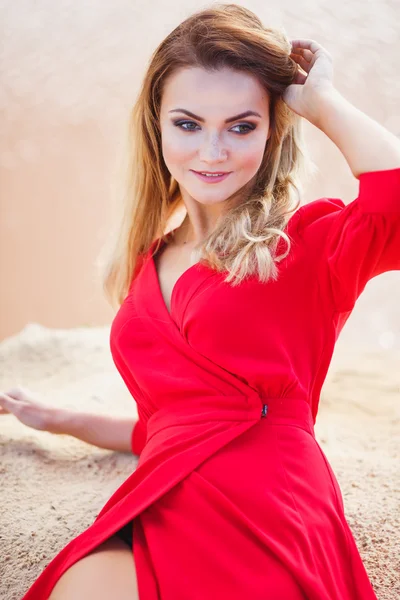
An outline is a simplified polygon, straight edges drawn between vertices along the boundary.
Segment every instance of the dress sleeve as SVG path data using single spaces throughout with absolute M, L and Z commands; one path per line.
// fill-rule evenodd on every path
M 146 443 L 147 435 L 147 431 L 146 420 L 142 411 L 141 405 L 137 403 L 138 420 L 134 424 L 132 431 L 131 438 L 131 447 L 133 454 L 140 455 Z
M 384 272 L 400 269 L 400 168 L 387 170 L 366 172 L 360 175 L 358 197 L 347 205 L 341 201 L 338 209 L 329 216 L 330 224 L 327 230 L 326 241 L 323 245 L 322 260 L 322 268 L 328 270 L 328 279 L 336 311 L 351 311 L 357 299 L 370 279 Z
M 143 419 L 139 418 L 134 424 L 131 436 L 131 448 L 133 454 L 140 455 L 146 442 L 146 438 L 147 434 L 146 426 Z

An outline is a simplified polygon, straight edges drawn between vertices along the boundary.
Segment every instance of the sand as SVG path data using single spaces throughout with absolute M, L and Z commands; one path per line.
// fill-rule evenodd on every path
M 400 596 L 400 475 L 398 466 L 400 453 L 400 377 L 398 369 L 400 352 L 362 348 L 339 340 L 321 395 L 320 409 L 315 429 L 318 440 L 336 474 L 343 493 L 346 515 L 379 600 L 397 600 Z M 136 467 L 137 457 L 128 453 L 119 453 L 97 448 L 68 436 L 61 436 L 34 430 L 23 425 L 12 415 L 2 415 L 0 419 L 0 466 L 2 481 L 0 496 L 0 596 L 2 600 L 18 600 L 52 558 L 73 538 L 89 526 L 110 496 Z M 109 327 L 69 329 L 49 329 L 32 322 L 18 334 L 0 343 L 0 390 L 17 383 L 26 386 L 48 404 L 78 410 L 137 416 L 134 402 L 113 364 L 108 344 Z

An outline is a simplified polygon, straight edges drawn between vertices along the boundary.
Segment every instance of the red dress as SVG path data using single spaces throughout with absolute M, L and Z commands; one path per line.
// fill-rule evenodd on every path
M 347 206 L 339 199 L 321 198 L 297 209 L 285 229 L 292 239 L 292 251 L 279 265 L 280 277 L 263 285 L 253 276 L 234 288 L 223 281 L 224 275 L 198 263 L 184 272 L 173 287 L 170 314 L 162 298 L 152 253 L 154 243 L 113 321 L 110 334 L 110 345 L 114 362 L 138 406 L 139 420 L 132 433 L 132 451 L 141 455 L 136 469 L 112 496 L 89 527 L 67 544 L 51 561 L 24 596 L 22 600 L 46 600 L 58 579 L 67 569 L 133 519 L 133 551 L 141 600 L 203 600 L 210 597 L 225 600 L 377 600 L 345 516 L 341 492 L 334 474 L 313 433 L 320 394 L 338 336 L 368 280 L 385 271 L 400 269 L 400 168 L 361 174 L 358 197 Z

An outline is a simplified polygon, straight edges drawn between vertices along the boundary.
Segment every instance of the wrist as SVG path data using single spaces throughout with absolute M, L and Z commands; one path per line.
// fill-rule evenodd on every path
M 333 86 L 329 86 L 323 88 L 316 92 L 316 97 L 312 104 L 315 104 L 316 108 L 313 112 L 313 115 L 308 119 L 310 122 L 324 133 L 327 133 L 330 124 L 337 114 L 342 112 L 347 108 L 352 106 L 348 100 L 335 88 Z
M 76 421 L 78 414 L 71 411 L 67 409 L 59 408 L 49 408 L 48 413 L 46 417 L 46 430 L 54 434 L 59 434 L 72 435 L 72 431 L 74 430 L 74 423 L 76 427 Z

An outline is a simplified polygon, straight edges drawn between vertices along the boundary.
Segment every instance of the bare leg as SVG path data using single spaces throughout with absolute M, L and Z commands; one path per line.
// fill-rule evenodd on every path
M 63 574 L 54 587 L 48 600 L 86 600 L 91 597 L 97 600 L 109 600 L 113 598 L 120 600 L 139 600 L 136 573 L 132 549 L 116 536 L 112 536 L 89 554 L 78 561 Z

